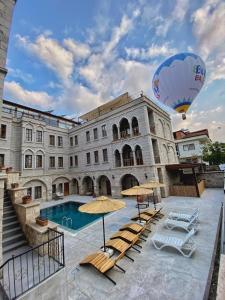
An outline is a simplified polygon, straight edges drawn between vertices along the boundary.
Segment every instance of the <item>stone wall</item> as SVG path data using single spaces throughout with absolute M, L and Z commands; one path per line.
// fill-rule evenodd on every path
M 210 171 L 212 172 L 207 172 L 200 174 L 200 178 L 201 180 L 205 180 L 205 187 L 208 188 L 223 188 L 224 186 L 224 172 L 222 171 Z

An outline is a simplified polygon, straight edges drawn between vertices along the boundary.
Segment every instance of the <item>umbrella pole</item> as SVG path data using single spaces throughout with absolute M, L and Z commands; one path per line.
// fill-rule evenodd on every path
M 104 215 L 102 216 L 103 224 L 103 234 L 104 248 L 104 252 L 106 252 L 105 239 L 105 226 L 104 219 Z
M 138 200 L 138 196 L 137 195 L 137 200 L 138 212 L 139 218 L 139 222 L 141 222 L 140 213 L 140 209 Z
M 155 196 L 154 190 L 156 189 L 153 189 L 153 197 L 154 209 L 156 210 Z

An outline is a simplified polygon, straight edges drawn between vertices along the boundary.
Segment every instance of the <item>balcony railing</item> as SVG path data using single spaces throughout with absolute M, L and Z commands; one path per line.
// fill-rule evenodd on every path
M 121 131 L 120 134 L 121 138 L 126 139 L 124 138 L 129 138 L 130 136 L 130 134 L 126 131 Z
M 131 130 L 133 130 L 133 136 L 136 136 L 140 135 L 139 128 L 137 127 L 135 127 Z
M 32 288 L 36 286 L 60 270 L 65 266 L 64 247 L 64 234 L 53 229 L 49 229 L 48 234 L 48 240 L 42 244 L 32 248 L 25 252 L 19 255 L 13 256 L 6 261 L 0 268 L 0 299 L 6 299 L 8 300 L 15 299 L 22 295 Z
M 141 158 L 136 158 L 136 164 L 139 165 L 143 165 L 143 159 Z
M 123 165 L 126 166 L 133 166 L 134 164 L 134 159 L 132 158 L 130 159 L 123 159 Z

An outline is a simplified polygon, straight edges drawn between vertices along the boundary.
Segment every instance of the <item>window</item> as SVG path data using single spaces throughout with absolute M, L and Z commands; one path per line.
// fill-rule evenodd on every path
M 26 128 L 26 141 L 32 141 L 32 129 L 30 129 Z
M 72 148 L 73 144 L 73 137 L 70 137 L 70 145 Z
M 74 162 L 76 168 L 78 165 L 78 156 L 76 154 L 74 157 Z
M 6 125 L 2 124 L 1 123 L 0 134 L 0 138 L 5 139 L 6 137 Z
M 102 137 L 106 137 L 107 135 L 106 129 L 106 125 L 102 125 Z
M 76 134 L 74 138 L 75 142 L 75 145 L 78 145 L 78 136 Z
M 52 187 L 52 194 L 55 194 L 56 192 L 56 184 L 53 184 Z
M 99 163 L 99 158 L 98 151 L 94 151 L 94 155 L 95 163 Z
M 35 189 L 35 199 L 43 198 L 42 197 L 42 187 L 40 186 L 36 186 Z
M 195 150 L 195 146 L 193 142 L 192 144 L 183 145 L 183 151 Z
M 93 129 L 94 136 L 94 140 L 98 139 L 98 129 L 96 128 Z
M 36 142 L 41 143 L 42 143 L 43 139 L 43 135 L 42 131 L 38 130 L 36 132 Z
M 86 141 L 89 142 L 90 142 L 90 131 L 87 131 L 86 134 Z
M 63 137 L 62 136 L 58 136 L 58 147 L 63 147 Z
M 74 157 L 70 156 L 70 167 L 73 167 L 73 158 Z
M 27 195 L 32 197 L 32 187 L 28 187 L 30 188 L 27 188 Z
M 50 135 L 49 138 L 49 145 L 51 146 L 55 146 L 55 136 L 54 135 Z
M 43 164 L 43 162 L 42 155 L 37 155 L 36 158 L 36 168 L 42 168 Z
M 0 167 L 4 167 L 4 161 L 5 155 L 4 154 L 0 154 Z
M 55 157 L 53 156 L 52 155 L 49 159 L 49 167 L 51 168 L 55 168 Z
M 108 162 L 108 156 L 107 149 L 103 149 L 103 160 L 104 162 Z
M 25 168 L 32 168 L 32 155 L 25 155 Z
M 58 157 L 58 166 L 59 168 L 63 168 L 63 157 Z
M 91 152 L 86 153 L 87 164 L 91 164 L 91 160 L 90 153 Z

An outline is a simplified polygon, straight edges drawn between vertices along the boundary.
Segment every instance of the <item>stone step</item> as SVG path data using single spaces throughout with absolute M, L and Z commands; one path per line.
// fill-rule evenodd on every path
M 13 236 L 3 239 L 3 240 L 2 244 L 3 248 L 9 245 L 11 245 L 21 241 L 21 240 L 25 240 L 24 236 L 22 232 L 19 233 Z
M 3 213 L 12 211 L 15 212 L 15 211 L 12 205 L 10 206 L 4 207 Z
M 6 224 L 10 223 L 14 221 L 17 221 L 17 217 L 15 214 L 12 216 L 4 217 L 3 215 L 3 225 Z
M 3 231 L 3 240 L 6 238 L 16 235 L 20 233 L 21 233 L 21 228 L 16 226 L 15 228 L 8 229 Z
M 20 224 L 19 224 L 18 220 L 14 220 L 16 221 L 9 222 L 11 223 L 3 224 L 3 232 L 6 230 L 16 228 L 18 228 L 16 227 L 20 228 Z
M 7 201 L 3 203 L 3 207 L 7 207 L 12 206 L 12 202 L 11 201 Z
M 5 211 L 5 210 L 4 208 L 3 214 L 3 218 L 10 217 L 11 216 L 15 216 L 15 211 L 12 209 Z
M 22 240 L 18 242 L 7 246 L 3 248 L 3 253 L 5 253 L 16 249 L 23 246 L 27 245 L 27 241 L 26 240 Z

